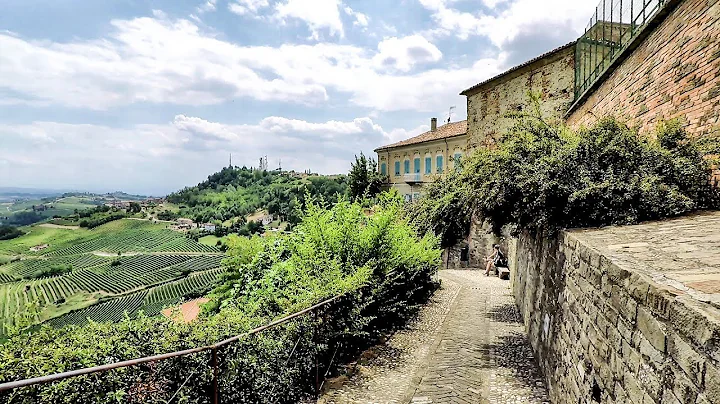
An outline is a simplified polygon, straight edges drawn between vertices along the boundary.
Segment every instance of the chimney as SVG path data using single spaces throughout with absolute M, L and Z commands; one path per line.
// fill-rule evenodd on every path
M 431 118 L 431 131 L 433 131 L 434 132 L 437 128 L 437 118 Z

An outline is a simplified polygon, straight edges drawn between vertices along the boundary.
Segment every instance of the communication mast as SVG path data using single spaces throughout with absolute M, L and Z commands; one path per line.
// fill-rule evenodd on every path
M 448 118 L 446 122 L 449 123 L 451 122 L 452 111 L 457 108 L 455 106 L 451 106 L 449 109 Z

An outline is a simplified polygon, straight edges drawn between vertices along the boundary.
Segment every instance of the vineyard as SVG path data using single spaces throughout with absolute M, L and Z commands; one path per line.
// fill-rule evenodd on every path
M 198 292 L 205 292 L 215 284 L 222 272 L 222 268 L 218 268 L 192 274 L 183 279 L 158 286 L 150 289 L 132 293 L 109 301 L 101 303 L 52 319 L 48 323 L 56 328 L 68 325 L 83 325 L 89 320 L 97 322 L 122 320 L 126 315 L 132 317 L 136 315 L 141 311 L 148 316 L 154 316 L 159 314 L 163 308 L 177 304 L 186 297 Z
M 201 244 L 177 232 L 167 229 L 166 225 L 136 220 L 117 220 L 90 230 L 49 229 L 35 226 L 29 228 L 28 234 L 12 240 L 0 241 L 0 252 L 17 254 L 22 248 L 43 243 L 49 244 L 46 249 L 36 252 L 27 249 L 15 261 L 0 266 L 0 336 L 5 335 L 12 324 L 17 324 L 20 318 L 31 319 L 30 323 L 46 322 L 54 326 L 85 323 L 87 318 L 96 321 L 118 321 L 127 314 L 134 315 L 143 310 L 149 315 L 157 315 L 163 307 L 177 303 L 190 294 L 206 291 L 213 286 L 222 271 L 220 267 L 223 255 L 218 248 Z M 63 268 L 61 273 L 48 272 L 48 268 Z

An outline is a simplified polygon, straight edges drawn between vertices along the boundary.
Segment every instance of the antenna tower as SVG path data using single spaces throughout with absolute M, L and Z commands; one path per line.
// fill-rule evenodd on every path
M 452 111 L 457 108 L 454 106 L 450 106 L 448 116 L 447 123 L 450 123 L 451 121 Z

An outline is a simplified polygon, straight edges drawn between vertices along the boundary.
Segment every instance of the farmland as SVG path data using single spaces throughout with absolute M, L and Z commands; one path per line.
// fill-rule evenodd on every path
M 46 322 L 54 326 L 85 323 L 88 318 L 94 321 L 118 321 L 127 314 L 135 316 L 140 310 L 156 316 L 164 306 L 176 304 L 184 298 L 212 287 L 220 274 L 223 255 L 217 247 L 199 243 L 167 228 L 167 224 L 155 224 L 149 221 L 124 219 L 111 222 L 91 230 L 44 227 L 39 225 L 22 228 L 27 234 L 11 240 L 0 241 L 0 255 L 7 263 L 0 265 L 0 335 L 6 334 L 16 324 L 28 325 Z M 40 251 L 31 251 L 32 247 L 48 244 Z

